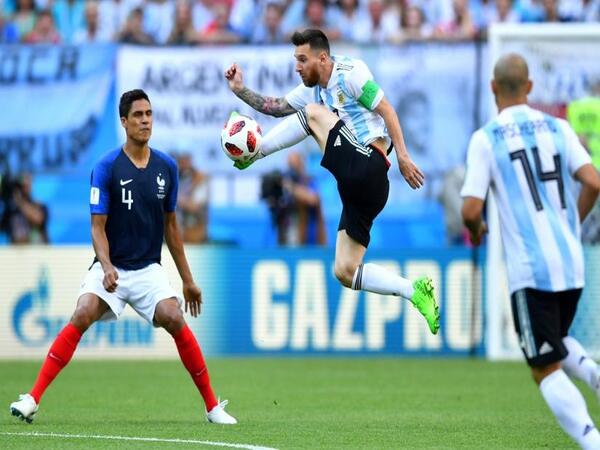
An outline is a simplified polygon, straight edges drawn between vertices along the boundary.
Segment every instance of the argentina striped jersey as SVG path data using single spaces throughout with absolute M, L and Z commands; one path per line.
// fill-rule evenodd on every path
M 466 179 L 461 193 L 462 197 L 485 198 L 488 188 L 492 189 L 498 208 L 502 238 L 507 267 L 510 292 L 529 287 L 535 289 L 554 292 L 584 287 L 584 266 L 574 174 L 582 166 L 592 161 L 580 143 L 575 133 L 565 120 L 558 119 L 524 105 L 517 105 L 505 109 L 494 119 L 473 134 L 468 150 Z
M 319 103 L 325 105 L 332 111 L 337 113 L 339 117 L 352 132 L 364 147 L 380 137 L 387 139 L 387 146 L 391 143 L 382 117 L 373 110 L 377 107 L 384 96 L 383 90 L 374 82 L 371 72 L 363 61 L 355 58 L 339 56 L 332 56 L 334 67 L 326 89 L 319 86 L 307 87 L 302 83 L 287 94 L 285 98 L 289 105 L 298 110 L 311 103 Z

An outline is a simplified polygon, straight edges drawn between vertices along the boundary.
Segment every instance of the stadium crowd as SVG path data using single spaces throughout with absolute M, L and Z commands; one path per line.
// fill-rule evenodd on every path
M 600 22 L 600 0 L 307 0 L 0 0 L 0 43 L 52 43 L 75 44 L 106 42 L 117 42 L 142 45 L 194 45 L 242 43 L 265 44 L 287 43 L 292 32 L 300 28 L 319 28 L 325 31 L 331 41 L 342 41 L 354 43 L 401 43 L 407 41 L 432 40 L 468 40 L 484 37 L 490 24 L 501 22 Z

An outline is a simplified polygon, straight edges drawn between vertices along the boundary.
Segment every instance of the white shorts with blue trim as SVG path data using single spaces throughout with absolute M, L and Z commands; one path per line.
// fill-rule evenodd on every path
M 82 283 L 78 298 L 87 293 L 95 294 L 107 303 L 110 309 L 99 320 L 116 320 L 122 313 L 128 303 L 140 316 L 155 326 L 153 320 L 157 304 L 164 299 L 176 298 L 181 309 L 183 299 L 170 284 L 165 270 L 160 264 L 155 263 L 138 270 L 130 270 L 116 269 L 118 273 L 117 287 L 115 291 L 110 294 L 103 286 L 104 273 L 100 263 L 96 261 L 87 273 Z

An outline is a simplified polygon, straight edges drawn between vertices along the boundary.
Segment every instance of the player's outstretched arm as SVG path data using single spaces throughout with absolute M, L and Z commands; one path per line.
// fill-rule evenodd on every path
M 109 245 L 105 229 L 107 218 L 107 214 L 92 214 L 92 239 L 96 257 L 100 263 L 104 272 L 103 287 L 109 292 L 114 292 L 118 285 L 118 272 L 112 264 L 110 258 Z
M 195 318 L 201 311 L 202 296 L 200 288 L 194 282 L 184 251 L 183 243 L 177 222 L 175 212 L 165 212 L 165 240 L 176 266 L 183 283 L 183 292 L 185 303 L 185 310 L 187 313 L 189 307 L 190 314 Z
M 241 69 L 235 62 L 225 71 L 224 75 L 232 92 L 243 101 L 254 109 L 262 113 L 276 117 L 283 117 L 294 113 L 296 110 L 290 106 L 284 97 L 272 97 L 264 96 L 244 86 L 243 78 Z
M 414 164 L 409 155 L 404 142 L 403 135 L 398 117 L 394 109 L 384 96 L 375 109 L 376 112 L 383 118 L 395 150 L 400 170 L 403 176 L 411 188 L 416 189 L 420 188 L 424 183 L 424 176 L 420 169 Z

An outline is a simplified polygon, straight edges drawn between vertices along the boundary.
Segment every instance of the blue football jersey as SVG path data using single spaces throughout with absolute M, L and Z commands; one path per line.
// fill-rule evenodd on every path
M 106 154 L 94 167 L 91 177 L 90 208 L 91 214 L 107 214 L 106 232 L 112 264 L 116 267 L 127 270 L 137 270 L 154 263 L 160 263 L 164 231 L 164 212 L 175 212 L 178 187 L 178 169 L 174 159 L 162 152 L 151 149 L 148 163 L 145 168 L 137 168 L 123 150 L 119 148 Z

